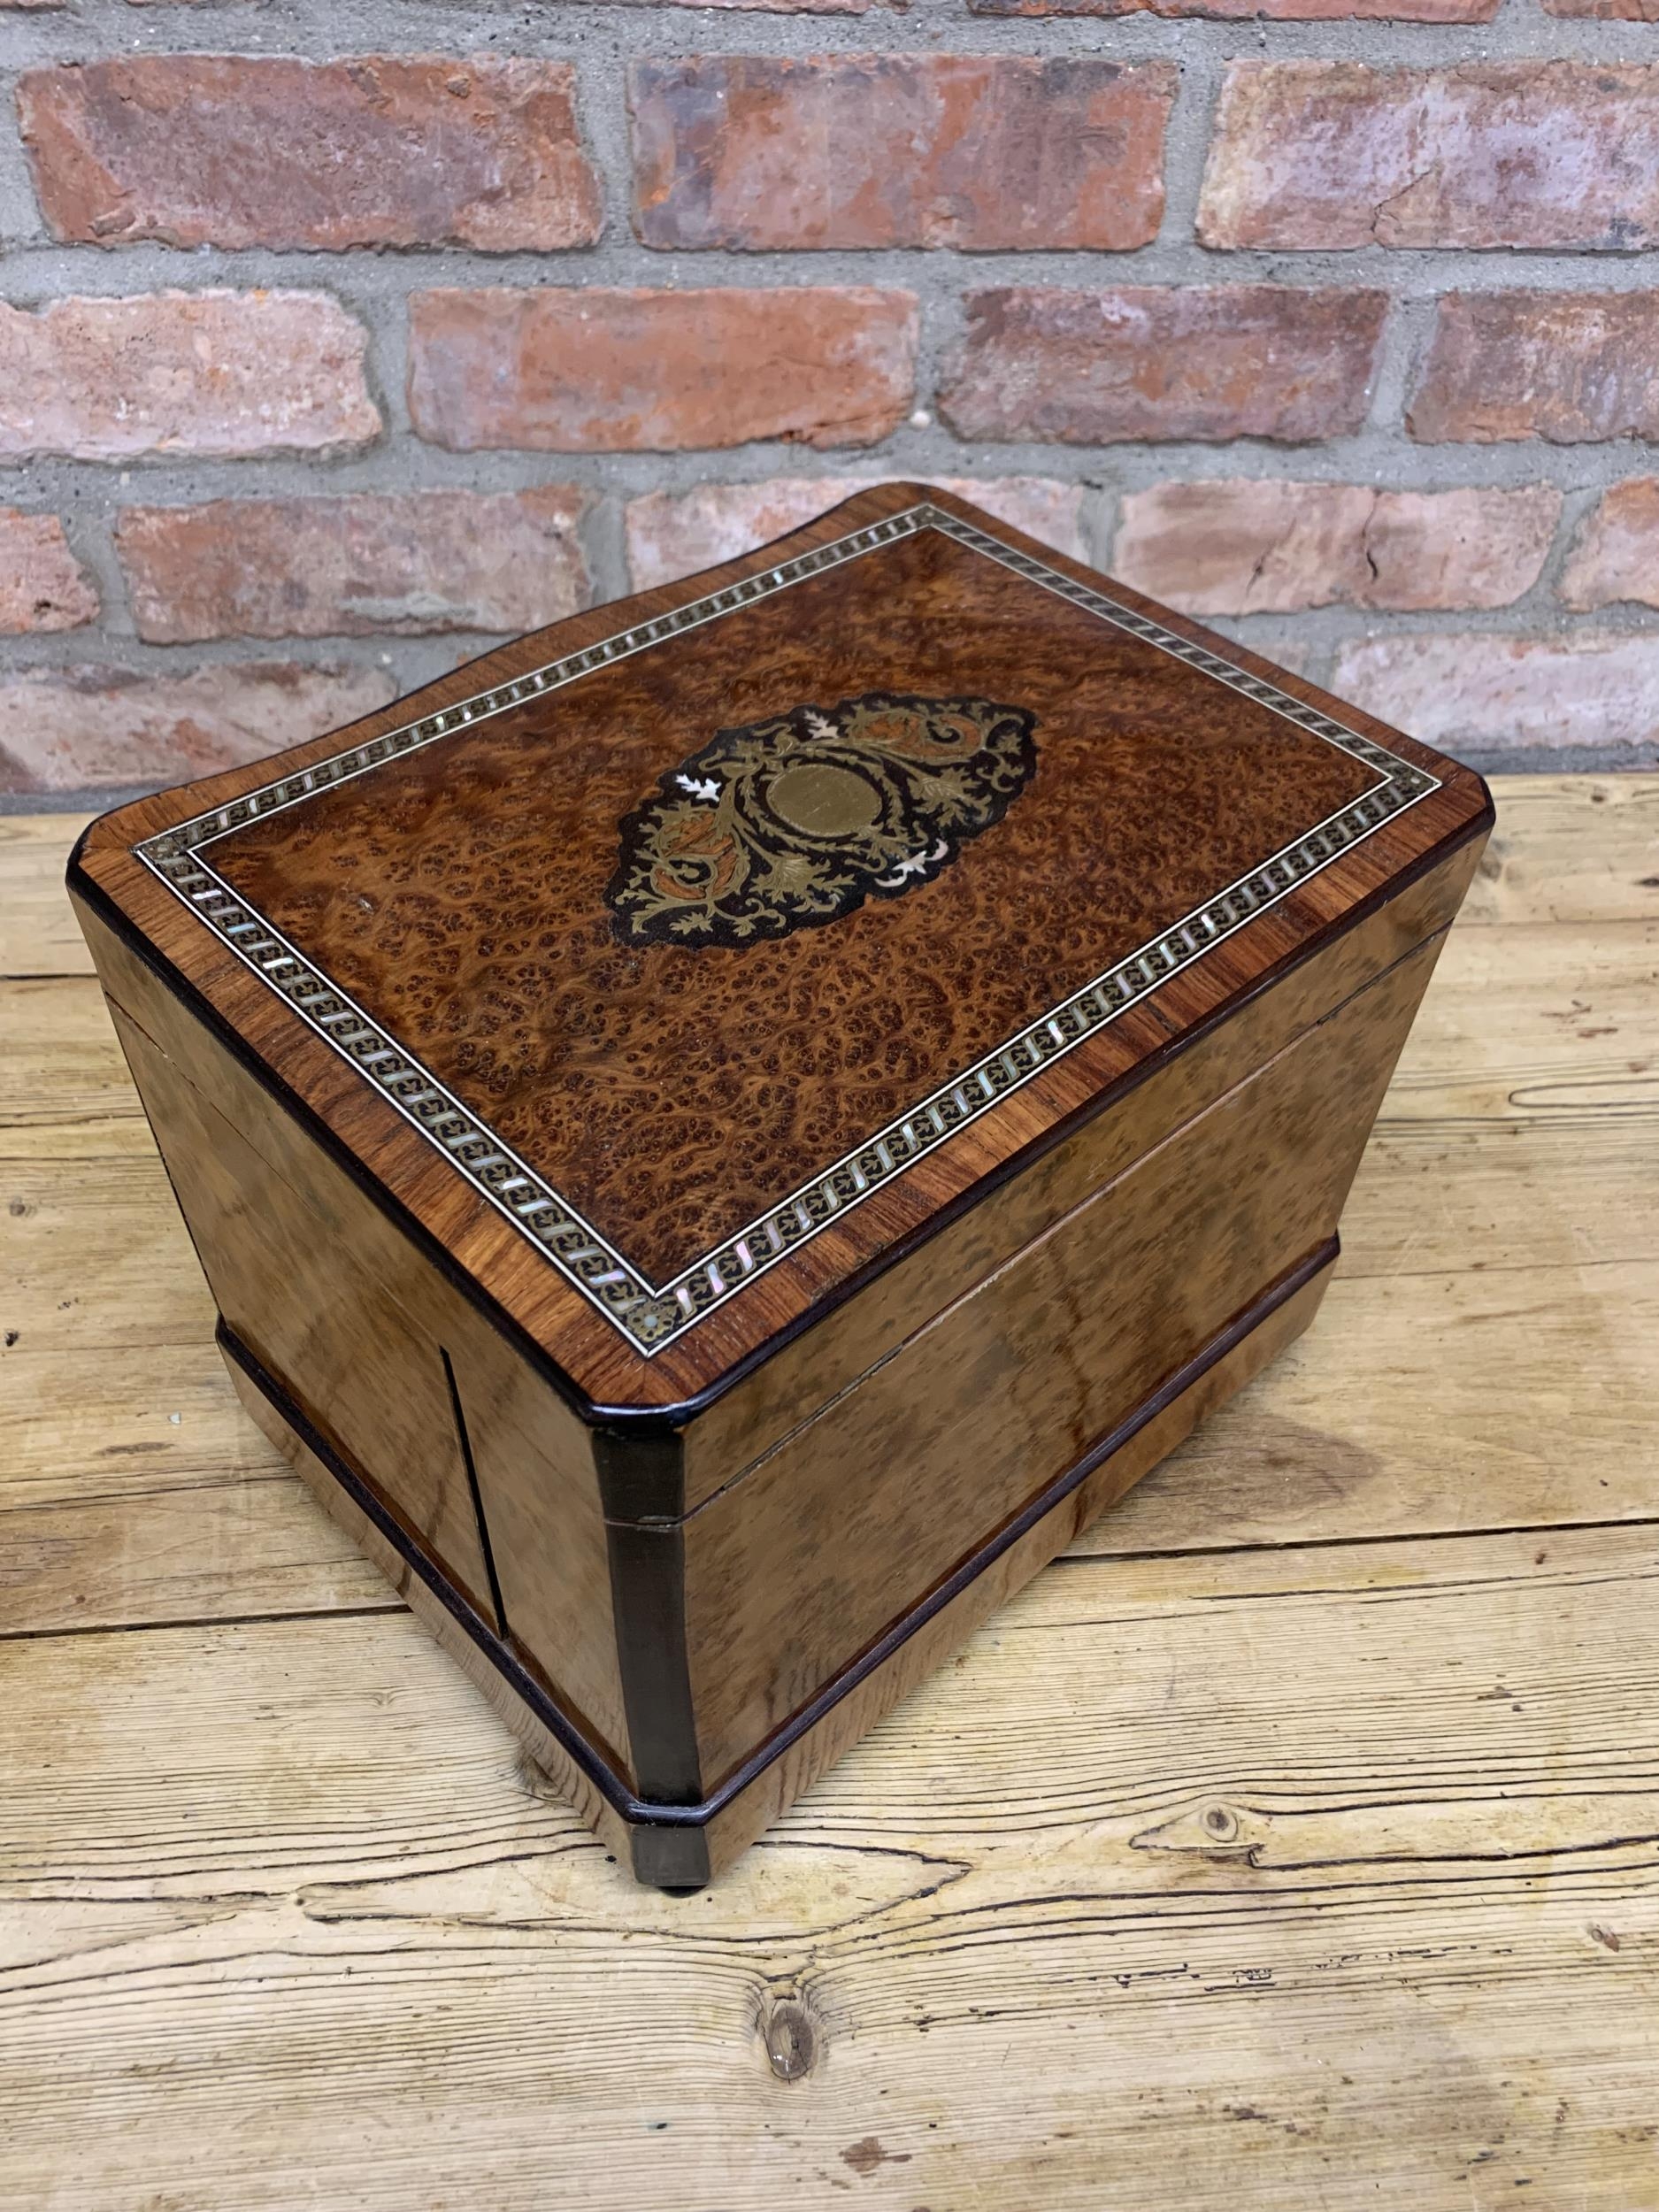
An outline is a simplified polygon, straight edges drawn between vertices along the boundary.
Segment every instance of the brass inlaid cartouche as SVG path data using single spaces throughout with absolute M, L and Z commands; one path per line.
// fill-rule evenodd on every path
M 956 858 L 963 845 L 1000 819 L 1036 768 L 1035 716 L 1021 708 L 972 698 L 933 698 L 873 691 L 828 707 L 802 704 L 767 719 L 722 731 L 660 780 L 657 792 L 622 821 L 620 861 L 605 895 L 623 941 L 739 945 L 836 921 L 872 897 L 895 898 L 930 880 Z

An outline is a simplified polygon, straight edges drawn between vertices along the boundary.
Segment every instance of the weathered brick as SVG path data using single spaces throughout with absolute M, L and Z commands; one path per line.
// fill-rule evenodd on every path
M 910 293 L 850 287 L 688 290 L 572 288 L 423 291 L 411 300 L 410 411 L 421 437 L 456 449 L 514 446 L 562 451 L 672 450 L 780 438 L 821 447 L 875 442 L 894 429 L 911 404 L 918 329 L 916 302 Z
M 626 538 L 631 576 L 637 589 L 670 582 L 752 549 L 814 518 L 856 490 L 884 480 L 866 474 L 821 479 L 774 479 L 754 484 L 705 484 L 684 492 L 655 492 L 632 500 L 626 509 Z M 976 503 L 1033 537 L 1078 558 L 1087 558 L 1081 526 L 1083 488 L 1045 479 L 1012 477 L 989 480 L 926 479 Z
M 371 669 L 256 663 L 217 664 L 180 674 L 150 674 L 95 665 L 27 671 L 0 679 L 0 792 L 89 789 L 185 780 L 250 761 L 331 730 L 387 703 L 396 688 L 388 673 Z
M 1364 419 L 1371 373 L 1387 302 L 1380 291 L 1310 290 L 1262 285 L 1202 288 L 1125 288 L 1099 292 L 1010 287 L 969 295 L 967 337 L 946 376 L 939 407 L 953 428 L 964 438 L 1098 442 L 1141 439 L 1217 441 L 1244 436 L 1303 442 L 1356 430 Z
M 116 539 L 139 636 L 154 642 L 180 642 L 242 635 L 261 637 L 422 634 L 458 629 L 517 633 L 563 618 L 588 603 L 589 580 L 576 530 L 588 496 L 576 488 L 554 486 L 499 495 L 439 488 L 404 494 L 220 500 L 194 506 L 126 508 L 119 518 Z
M 1488 22 L 1496 15 L 1501 0 L 969 0 L 972 12 L 987 16 L 1038 18 L 1046 16 L 1110 18 L 1145 12 L 1165 17 L 1193 17 L 1227 19 L 1305 20 L 1349 19 L 1362 21 Z
M 1126 67 L 1108 60 L 916 53 L 797 59 L 714 55 L 637 63 L 629 73 L 634 151 L 635 227 L 643 242 L 655 248 L 755 250 L 942 246 L 968 250 L 1139 248 L 1155 239 L 1163 211 L 1162 145 L 1179 75 L 1168 62 Z
M 1211 615 L 1291 611 L 1336 603 L 1402 611 L 1493 607 L 1510 603 L 1535 584 L 1548 550 L 1562 501 L 1555 488 L 1468 488 L 1426 494 L 1380 491 L 1370 487 L 1268 480 L 1172 482 L 1127 496 L 1110 566 L 1126 581 L 1189 612 Z
M 1283 63 L 1235 62 L 1227 71 L 1202 187 L 1197 225 L 1201 242 L 1214 248 L 1301 249 L 1513 247 L 1624 250 L 1650 245 L 1659 234 L 1659 66 L 1532 61 L 1473 65 L 1442 70 L 1378 69 L 1349 62 L 1301 60 Z
M 1659 21 L 1659 0 L 1542 0 L 1547 12 L 1559 17 L 1613 20 Z
M 1649 288 L 1617 293 L 1529 291 L 1448 295 L 1441 299 L 1431 350 L 1408 410 L 1408 427 L 1418 441 L 1490 442 L 1535 436 L 1563 444 L 1623 437 L 1659 438 L 1659 294 Z
M 1561 582 L 1560 595 L 1568 605 L 1582 611 L 1626 601 L 1659 607 L 1659 478 L 1650 476 L 1628 480 L 1609 489 L 1585 521 L 1571 549 Z
M 372 56 L 319 64 L 290 58 L 151 54 L 35 70 L 19 80 L 17 102 L 42 211 L 57 237 L 108 244 L 157 239 L 171 245 L 329 249 L 457 244 L 488 251 L 541 250 L 592 243 L 603 227 L 599 183 L 580 145 L 573 105 L 574 72 L 569 64 L 483 57 Z
M 1348 644 L 1339 655 L 1333 687 L 1340 695 L 1432 745 L 1475 757 L 1538 749 L 1650 747 L 1659 736 L 1659 634 L 1522 638 L 1474 634 L 1399 635 Z
M 0 631 L 10 634 L 66 630 L 96 619 L 100 602 L 93 583 L 70 549 L 61 519 L 55 514 L 28 513 L 9 507 L 0 508 Z
M 1562 508 L 1562 493 L 1553 486 L 1539 484 L 1508 488 L 1471 487 L 1435 493 L 1378 493 L 1361 549 L 1372 580 L 1355 594 L 1355 603 L 1403 611 L 1492 608 L 1511 604 L 1535 586 L 1548 557 Z
M 378 434 L 381 422 L 364 380 L 365 332 L 334 300 L 315 292 L 214 291 L 59 299 L 32 313 L 0 303 L 0 458 L 52 452 L 91 460 L 151 454 L 234 457 L 285 449 L 311 450 L 366 443 Z

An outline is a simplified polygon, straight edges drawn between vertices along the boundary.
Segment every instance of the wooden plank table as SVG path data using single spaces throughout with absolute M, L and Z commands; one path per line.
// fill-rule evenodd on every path
M 0 1133 L 5 1189 L 0 1478 L 0 2198 L 46 2212 L 665 2205 L 679 2212 L 849 2202 L 918 2212 L 1348 2207 L 1652 2210 L 1659 2191 L 1659 777 L 1504 781 L 1496 836 L 1386 1103 L 1347 1217 L 1343 1267 L 1314 1331 L 843 1762 L 720 1884 L 678 1901 L 634 1888 L 544 1786 L 503 1728 L 240 1417 L 211 1345 L 211 1311 L 58 886 L 74 822 L 0 820 Z

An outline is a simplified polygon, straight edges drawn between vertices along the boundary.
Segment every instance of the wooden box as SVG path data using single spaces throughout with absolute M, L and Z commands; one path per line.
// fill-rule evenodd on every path
M 703 1883 L 986 1615 L 1309 1323 L 1331 1273 L 1340 1211 L 1393 1065 L 1492 820 L 1479 777 L 941 492 L 902 484 L 865 492 L 772 548 L 507 646 L 347 731 L 107 815 L 81 841 L 69 878 L 120 1037 L 220 1312 L 222 1350 L 245 1404 L 641 1879 L 671 1887 Z

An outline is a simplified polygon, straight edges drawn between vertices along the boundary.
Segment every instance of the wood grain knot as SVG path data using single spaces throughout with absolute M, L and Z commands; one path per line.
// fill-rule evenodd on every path
M 802 2078 L 811 2070 L 819 2052 L 820 2036 L 803 2004 L 795 1997 L 778 1999 L 768 2005 L 762 2020 L 760 2032 L 772 2073 L 780 2079 L 788 2081 Z

